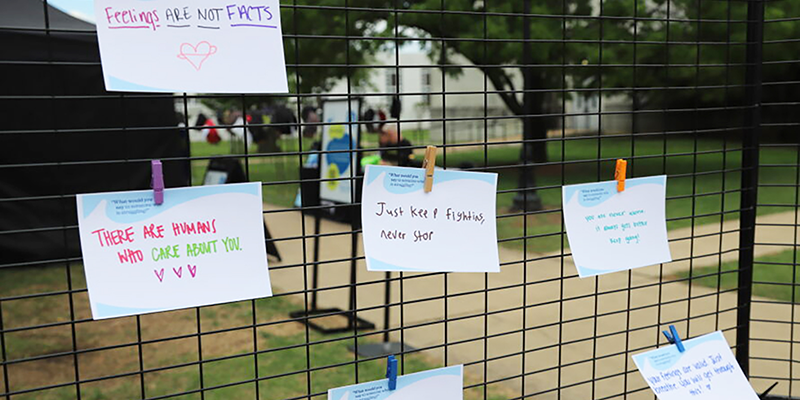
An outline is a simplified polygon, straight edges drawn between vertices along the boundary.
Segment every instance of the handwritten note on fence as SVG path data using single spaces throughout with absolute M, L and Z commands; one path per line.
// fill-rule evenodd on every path
M 190 0 L 95 0 L 96 25 L 106 89 L 110 91 L 156 92 L 245 93 L 284 93 L 288 91 L 283 49 L 279 0 Z
M 80 238 L 92 314 L 95 319 L 101 319 L 271 296 L 262 214 L 260 183 L 239 184 L 170 189 L 165 189 L 163 205 L 155 206 L 152 190 L 77 195 Z
M 759 400 L 739 366 L 722 333 L 718 331 L 694 339 L 683 341 L 686 351 L 682 353 L 673 345 L 633 356 L 633 360 L 650 387 L 660 400 L 684 400 L 688 399 L 707 400 Z
M 386 399 L 397 400 L 416 400 L 425 399 L 448 400 L 463 400 L 463 365 L 458 365 L 405 375 L 397 377 L 396 390 L 390 391 L 388 387 L 388 379 L 381 380 L 328 390 L 328 400 L 382 400 Z
M 666 176 L 626 179 L 626 189 L 622 192 L 617 192 L 617 182 L 613 181 L 567 186 L 562 187 L 564 217 L 571 251 L 580 276 L 585 277 L 672 261 L 668 245 L 665 215 Z
M 423 192 L 424 170 L 420 168 L 409 168 L 371 165 L 366 169 L 363 187 L 362 212 L 364 243 L 368 271 L 482 272 L 499 272 L 496 226 L 496 174 L 441 170 L 435 171 L 433 190 L 429 193 Z

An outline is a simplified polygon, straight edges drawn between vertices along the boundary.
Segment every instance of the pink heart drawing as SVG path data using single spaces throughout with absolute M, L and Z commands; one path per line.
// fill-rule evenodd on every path
M 180 59 L 188 61 L 197 71 L 201 70 L 203 64 L 209 57 L 217 52 L 217 47 L 212 45 L 206 41 L 202 41 L 194 45 L 187 43 L 182 43 L 180 47 L 180 53 L 176 56 Z
M 163 282 L 164 273 L 164 269 L 163 268 L 160 270 L 160 274 L 158 270 L 154 270 L 154 272 L 158 278 L 160 282 Z
M 196 275 L 196 271 L 197 267 L 196 266 L 188 265 L 187 266 L 192 277 L 195 277 Z
M 173 267 L 172 269 L 175 274 L 180 278 L 182 277 L 182 267 L 179 267 L 177 270 Z

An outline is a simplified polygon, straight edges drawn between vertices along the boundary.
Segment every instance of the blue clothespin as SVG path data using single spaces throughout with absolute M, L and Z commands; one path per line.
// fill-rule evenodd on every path
M 662 331 L 666 338 L 671 344 L 675 344 L 680 352 L 685 352 L 685 348 L 682 343 L 680 336 L 678 334 L 676 329 L 674 325 L 669 325 L 670 332 L 666 331 Z
M 157 206 L 163 204 L 164 194 L 164 182 L 162 169 L 162 165 L 160 160 L 151 160 L 151 170 L 152 176 L 151 185 L 153 189 L 154 193 L 154 201 Z
M 394 355 L 389 355 L 387 362 L 387 369 L 386 376 L 389 380 L 388 384 L 389 390 L 395 390 L 397 382 L 397 370 L 398 372 L 397 364 L 397 360 Z

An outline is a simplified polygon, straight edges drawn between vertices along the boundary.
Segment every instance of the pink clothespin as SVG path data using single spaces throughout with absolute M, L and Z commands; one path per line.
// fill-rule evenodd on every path
M 156 205 L 160 205 L 163 204 L 164 194 L 164 182 L 162 169 L 162 165 L 160 160 L 151 160 L 152 176 L 151 185 L 154 192 L 154 200 Z

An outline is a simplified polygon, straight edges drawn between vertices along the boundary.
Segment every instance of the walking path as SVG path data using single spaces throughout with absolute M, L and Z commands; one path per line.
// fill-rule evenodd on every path
M 491 392 L 495 387 L 514 396 L 534 394 L 534 399 L 601 399 L 646 387 L 629 355 L 651 348 L 656 342 L 665 343 L 659 329 L 673 321 L 681 334 L 693 337 L 724 328 L 729 343 L 735 344 L 736 291 L 719 293 L 714 289 L 674 281 L 674 273 L 692 268 L 715 265 L 738 258 L 738 220 L 669 231 L 673 262 L 589 279 L 578 279 L 571 257 L 560 257 L 560 253 L 528 255 L 529 262 L 523 263 L 523 252 L 500 247 L 502 272 L 491 274 L 404 274 L 401 294 L 399 279 L 392 282 L 392 303 L 406 303 L 391 308 L 391 328 L 402 326 L 402 340 L 441 364 L 476 363 L 467 367 L 467 385 L 482 382 L 486 370 Z M 759 392 L 774 382 L 757 377 L 784 378 L 772 394 L 788 394 L 790 342 L 800 340 L 800 335 L 791 329 L 799 310 L 786 303 L 774 304 L 757 302 L 751 307 L 754 320 L 751 327 L 751 381 Z M 271 280 L 276 292 L 303 291 L 311 281 L 311 267 L 303 268 L 302 263 L 312 261 L 313 240 L 305 239 L 306 256 L 304 260 L 302 236 L 313 234 L 313 219 L 307 216 L 303 225 L 298 210 L 265 214 L 273 238 L 299 238 L 276 243 L 284 261 L 271 264 Z M 321 291 L 318 299 L 320 307 L 349 308 L 348 290 L 351 247 L 350 225 L 323 220 L 323 237 L 321 243 L 319 278 Z M 367 272 L 362 259 L 357 265 L 357 305 L 358 315 L 383 329 L 384 273 Z M 775 244 L 794 245 L 795 228 L 765 225 L 757 228 L 757 243 L 770 243 L 756 246 L 757 257 L 793 248 Z M 792 212 L 759 217 L 759 224 L 794 224 L 795 216 Z M 649 390 L 640 390 L 624 398 L 653 400 Z M 800 362 L 800 348 L 795 348 L 791 360 Z M 400 340 L 400 330 L 392 333 L 392 341 Z M 756 339 L 779 339 L 782 343 L 764 342 Z M 800 381 L 792 392 L 800 393 Z M 364 254 L 359 240 L 359 256 Z M 268 205 L 266 210 L 279 210 Z

